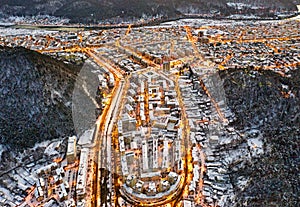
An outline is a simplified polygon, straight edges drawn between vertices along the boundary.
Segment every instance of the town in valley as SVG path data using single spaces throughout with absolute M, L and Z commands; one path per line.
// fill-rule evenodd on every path
M 16 29 L 12 26 L 3 26 L 0 30 L 0 46 L 5 47 L 23 47 L 51 57 L 69 64 L 80 65 L 82 69 L 77 78 L 73 96 L 73 103 L 81 113 L 90 110 L 94 121 L 89 128 L 73 136 L 69 136 L 65 142 L 59 139 L 43 142 L 36 148 L 43 147 L 45 156 L 39 160 L 32 158 L 31 162 L 21 163 L 3 173 L 0 191 L 0 206 L 17 206 L 21 207 L 42 206 L 114 207 L 123 206 L 151 206 L 190 207 L 227 206 L 233 204 L 236 196 L 229 172 L 234 164 L 259 158 L 266 151 L 261 130 L 253 128 L 243 133 L 235 127 L 236 116 L 227 105 L 220 71 L 247 69 L 248 76 L 254 78 L 263 71 L 271 71 L 282 77 L 290 78 L 292 72 L 299 69 L 300 61 L 300 21 L 299 16 L 285 19 L 268 21 L 252 20 L 238 20 L 184 19 L 164 22 L 153 26 L 137 26 L 130 24 L 121 27 L 102 29 L 72 28 L 64 27 L 59 30 L 35 27 L 33 30 L 26 27 Z M 88 88 L 93 88 L 94 92 L 87 101 L 93 103 L 91 110 L 84 106 L 77 93 L 89 93 Z M 280 90 L 285 99 L 293 98 L 296 94 L 287 86 L 282 83 Z M 251 180 L 242 176 L 237 181 L 241 189 Z M 80 125 L 82 121 L 79 114 L 75 121 Z M 98 81 L 89 81 L 91 77 Z M 88 90 L 80 90 L 80 86 Z

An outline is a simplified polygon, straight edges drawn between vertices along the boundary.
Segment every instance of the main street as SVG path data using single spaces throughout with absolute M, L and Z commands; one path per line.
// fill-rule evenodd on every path
M 113 185 L 112 178 L 114 171 L 112 163 L 112 131 L 115 123 L 116 123 L 120 106 L 122 102 L 121 99 L 124 92 L 125 80 L 120 72 L 115 68 L 109 65 L 104 61 L 97 56 L 94 52 L 88 50 L 87 53 L 97 64 L 104 67 L 110 71 L 114 76 L 115 80 L 115 84 L 113 89 L 111 93 L 112 95 L 102 114 L 99 118 L 99 135 L 98 156 L 98 166 L 97 193 L 96 197 L 97 199 L 97 206 L 107 206 L 107 201 L 111 203 L 111 199 L 113 192 Z M 107 181 L 107 177 L 108 179 L 108 184 Z

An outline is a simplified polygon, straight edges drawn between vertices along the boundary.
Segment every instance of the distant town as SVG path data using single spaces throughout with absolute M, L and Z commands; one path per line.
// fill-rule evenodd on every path
M 184 19 L 162 23 L 156 26 L 133 27 L 130 23 L 127 28 L 88 30 L 78 28 L 55 30 L 4 27 L 0 29 L 0 46 L 24 47 L 75 65 L 92 64 L 97 70 L 99 96 L 101 103 L 95 110 L 99 113 L 94 125 L 79 136 L 70 136 L 65 147 L 60 139 L 44 143 L 46 159 L 30 162 L 8 170 L 0 190 L 0 206 L 18 206 L 22 207 L 41 206 L 76 206 L 80 207 L 109 206 L 181 206 L 185 207 L 202 206 L 223 206 L 234 201 L 233 185 L 229 182 L 228 170 L 231 164 L 257 157 L 263 153 L 263 143 L 260 132 L 255 130 L 248 134 L 242 134 L 229 124 L 235 121 L 235 114 L 225 105 L 224 92 L 218 72 L 232 69 L 249 68 L 249 76 L 254 77 L 260 71 L 272 71 L 283 77 L 289 77 L 289 73 L 300 66 L 300 20 L 298 16 L 287 19 L 270 21 L 249 21 L 190 19 Z M 288 87 L 282 84 L 282 95 L 286 97 L 295 96 Z M 242 147 L 238 144 L 245 136 L 248 141 Z M 242 186 L 249 181 L 241 177 L 240 184 Z

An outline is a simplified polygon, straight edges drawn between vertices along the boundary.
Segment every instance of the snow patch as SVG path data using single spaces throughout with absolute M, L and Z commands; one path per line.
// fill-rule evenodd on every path
M 79 137 L 78 145 L 87 145 L 92 143 L 93 136 L 94 132 L 94 129 L 88 129 L 90 130 L 86 130 L 80 138 Z
M 44 141 L 39 143 L 36 143 L 34 147 L 31 149 L 36 150 L 38 148 L 45 148 L 49 145 L 51 141 L 49 140 Z
M 55 155 L 59 154 L 59 151 L 57 151 L 58 147 L 61 145 L 62 141 L 57 141 L 52 143 L 45 149 L 44 153 L 48 155 Z
M 57 31 L 37 30 L 23 29 L 7 28 L 0 28 L 1 37 L 2 36 L 11 36 L 32 35 L 45 35 L 50 34 L 57 33 Z
M 0 162 L 1 160 L 2 154 L 5 150 L 6 152 L 6 147 L 4 145 L 0 145 Z
M 234 14 L 236 15 L 232 15 L 228 16 L 228 18 L 233 19 L 246 19 L 244 20 L 251 19 L 259 19 L 261 18 L 255 15 L 244 15 Z
M 247 144 L 248 142 L 248 146 L 249 146 L 252 153 L 252 156 L 257 156 L 263 154 L 263 141 L 259 138 L 255 138 L 251 139 L 248 139 Z
M 242 3 L 228 2 L 227 3 L 226 2 L 227 6 L 235 8 L 240 10 L 246 8 L 251 8 L 252 6 L 253 5 Z
M 241 189 L 241 190 L 245 190 L 244 189 L 248 184 L 250 180 L 251 179 L 242 176 L 238 178 L 237 187 Z

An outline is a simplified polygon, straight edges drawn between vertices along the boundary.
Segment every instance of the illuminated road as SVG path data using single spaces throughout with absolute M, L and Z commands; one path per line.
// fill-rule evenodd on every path
M 87 54 L 99 65 L 104 67 L 110 71 L 114 75 L 115 79 L 115 85 L 111 93 L 111 98 L 105 108 L 102 114 L 99 119 L 99 137 L 100 142 L 98 148 L 99 153 L 98 156 L 98 168 L 97 191 L 97 206 L 106 206 L 107 201 L 108 197 L 111 199 L 114 185 L 113 187 L 112 177 L 114 172 L 112 166 L 112 133 L 113 127 L 117 120 L 119 109 L 122 102 L 121 99 L 124 92 L 125 80 L 123 76 L 119 70 L 113 67 L 103 60 L 97 56 L 97 54 L 93 51 L 87 50 Z M 103 187 L 104 182 L 108 188 Z M 106 190 L 108 192 L 102 192 Z M 108 184 L 107 181 L 107 177 L 108 179 Z

